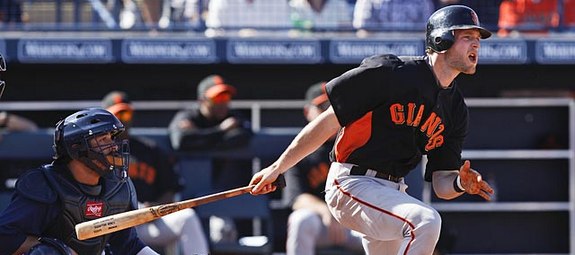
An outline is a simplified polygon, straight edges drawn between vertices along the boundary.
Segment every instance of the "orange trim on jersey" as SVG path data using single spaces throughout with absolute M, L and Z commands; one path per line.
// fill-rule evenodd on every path
M 415 239 L 415 225 L 407 219 L 395 214 L 394 213 L 381 208 L 368 202 L 362 200 L 353 195 L 342 188 L 337 180 L 338 179 L 334 179 L 334 184 L 340 192 L 347 196 L 351 199 L 356 201 L 359 203 L 378 211 L 393 217 L 400 220 L 401 221 L 406 223 L 410 228 L 410 231 L 409 229 L 411 239 L 406 247 L 404 253 L 402 254 L 407 255 L 410 248 L 412 244 Z
M 365 145 L 371 136 L 372 120 L 372 112 L 368 112 L 364 116 L 343 128 L 342 129 L 335 144 L 335 157 L 337 162 L 345 162 L 351 153 L 361 146 Z

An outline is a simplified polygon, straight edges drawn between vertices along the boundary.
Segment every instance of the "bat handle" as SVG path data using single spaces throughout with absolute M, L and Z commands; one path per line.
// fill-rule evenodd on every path
M 286 185 L 285 176 L 284 178 L 283 174 L 280 174 L 272 184 L 275 187 L 279 189 L 282 189 L 287 186 Z M 255 185 L 251 185 L 243 187 L 242 189 L 245 189 L 245 191 L 250 191 L 257 185 L 253 184 Z
M 277 178 L 272 184 L 278 188 L 283 189 L 285 186 L 286 188 L 286 183 L 285 178 L 283 174 L 280 174 Z

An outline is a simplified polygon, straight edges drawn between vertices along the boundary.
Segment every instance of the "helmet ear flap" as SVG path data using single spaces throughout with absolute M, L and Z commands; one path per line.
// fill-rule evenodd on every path
M 450 48 L 453 44 L 455 39 L 452 31 L 450 30 L 445 30 L 443 31 L 438 31 L 435 33 L 431 33 L 433 46 L 432 48 L 437 52 L 442 52 Z

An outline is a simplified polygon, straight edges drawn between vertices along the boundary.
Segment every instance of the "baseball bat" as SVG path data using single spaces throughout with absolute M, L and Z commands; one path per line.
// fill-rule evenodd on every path
M 116 214 L 80 223 L 75 226 L 76 234 L 79 240 L 83 240 L 104 235 L 149 222 L 164 216 L 184 209 L 189 208 L 248 193 L 255 185 L 246 186 L 220 192 L 192 199 L 144 208 L 139 209 Z M 277 180 L 273 183 L 276 187 L 281 188 L 285 187 L 285 180 L 283 175 L 279 175 Z

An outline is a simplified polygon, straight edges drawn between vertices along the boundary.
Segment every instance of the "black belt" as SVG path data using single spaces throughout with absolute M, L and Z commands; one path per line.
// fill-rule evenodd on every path
M 376 173 L 374 177 L 395 182 L 397 183 L 401 181 L 402 177 L 398 177 L 385 173 L 374 170 L 371 170 L 376 172 Z M 370 169 L 363 167 L 355 165 L 351 168 L 350 173 L 350 175 L 356 175 L 365 176 Z

